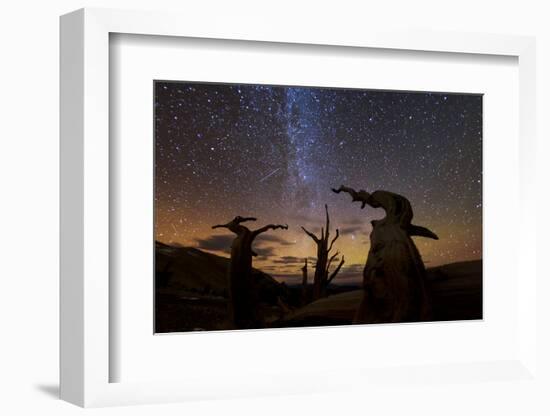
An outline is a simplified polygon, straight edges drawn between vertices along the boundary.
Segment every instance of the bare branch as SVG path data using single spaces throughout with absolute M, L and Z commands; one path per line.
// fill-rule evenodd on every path
M 238 216 L 232 221 L 236 221 L 234 222 L 239 223 L 251 221 L 255 221 L 258 219 L 254 217 L 242 217 Z
M 277 224 L 269 224 L 252 232 L 254 238 L 256 236 L 269 230 L 283 229 L 285 230 L 289 229 L 287 224 L 283 225 Z
M 336 229 L 336 234 L 332 241 L 331 241 L 330 245 L 328 249 L 329 253 L 332 250 L 334 242 L 338 239 L 339 235 L 339 229 Z
M 330 240 L 330 233 L 330 216 L 327 203 L 325 206 L 325 223 L 321 228 L 320 238 L 318 237 L 303 227 L 304 232 L 310 236 L 314 240 L 317 245 L 317 258 L 315 264 L 315 272 L 313 282 L 312 300 L 316 300 L 326 295 L 326 287 L 330 268 L 333 262 L 338 260 L 339 253 L 337 252 L 329 258 L 330 253 L 334 246 L 334 244 L 339 237 L 339 229 L 336 229 L 336 235 Z
M 329 285 L 336 276 L 345 262 L 344 256 L 343 255 L 341 261 L 338 266 L 332 273 L 328 279 L 326 284 Z
M 302 226 L 303 231 L 308 235 L 317 243 L 319 243 L 320 240 L 319 239 L 316 235 L 306 229 Z
M 347 193 L 351 195 L 354 201 L 356 200 L 355 197 L 357 195 L 357 191 L 356 191 L 352 188 L 341 185 L 338 189 L 334 188 L 331 188 L 333 192 L 338 194 L 342 192 L 343 192 Z
M 329 234 L 329 228 L 330 222 L 329 217 L 328 208 L 327 204 L 325 204 L 326 220 L 326 228 L 325 226 L 326 231 L 326 235 L 324 237 L 328 242 Z
M 335 254 L 330 257 L 327 263 L 326 269 L 326 273 L 328 274 L 331 264 L 334 260 L 339 254 L 339 252 L 336 252 Z
M 303 290 L 306 290 L 308 278 L 308 265 L 307 258 L 305 258 L 304 261 L 304 265 L 301 269 L 302 273 L 302 282 Z M 305 296 L 305 294 L 302 295 Z
M 236 216 L 235 218 L 226 224 L 221 224 L 213 226 L 212 229 L 221 228 L 227 228 L 233 231 L 237 227 L 243 222 L 252 221 L 256 221 L 256 218 L 252 217 L 246 217 Z
M 364 208 L 367 203 L 368 203 L 370 196 L 370 194 L 364 190 L 356 191 L 352 188 L 341 185 L 339 189 L 332 188 L 332 191 L 336 193 L 346 192 L 346 193 L 350 194 L 352 198 L 352 202 L 361 202 L 362 204 L 361 208 Z
M 437 235 L 430 230 L 425 227 L 424 227 L 411 224 L 407 227 L 407 231 L 410 236 L 419 236 L 433 239 L 438 240 L 439 238 Z
M 330 262 L 332 262 L 340 253 L 337 251 L 335 254 L 330 257 L 328 262 L 330 266 Z

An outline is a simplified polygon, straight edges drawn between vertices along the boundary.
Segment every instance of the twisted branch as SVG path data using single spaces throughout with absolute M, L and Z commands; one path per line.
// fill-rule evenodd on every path
M 350 194 L 352 198 L 352 202 L 361 202 L 362 204 L 361 208 L 363 209 L 369 202 L 370 197 L 370 193 L 363 190 L 356 191 L 352 188 L 341 185 L 339 189 L 332 188 L 331 187 L 332 191 L 338 194 L 344 192 Z
M 328 205 L 326 204 L 325 203 L 326 221 L 326 227 L 325 225 L 326 231 L 326 235 L 324 235 L 324 238 L 328 240 L 329 236 L 330 218 L 329 220 Z M 323 234 L 323 228 L 322 230 L 322 236 Z
M 329 269 L 331 264 L 334 260 L 339 254 L 338 250 L 337 252 L 330 257 L 327 263 L 327 265 L 326 270 L 328 274 L 328 271 Z
M 258 220 L 254 217 L 246 217 L 236 216 L 235 218 L 226 224 L 220 224 L 212 226 L 212 229 L 221 228 L 226 228 L 231 229 L 231 227 L 236 227 L 240 224 L 244 222 L 250 221 L 254 221 Z
M 336 229 L 336 234 L 332 241 L 331 241 L 330 245 L 328 249 L 329 253 L 332 250 L 334 242 L 338 239 L 339 235 L 339 229 Z
M 341 261 L 338 266 L 332 273 L 328 279 L 326 285 L 327 283 L 327 287 L 336 276 L 345 262 L 344 256 L 343 255 Z
M 277 224 L 269 224 L 267 225 L 254 231 L 253 232 L 253 236 L 256 237 L 256 236 L 269 230 L 283 229 L 286 230 L 288 229 L 288 225 L 287 224 L 283 225 Z
M 317 243 L 319 243 L 320 240 L 319 239 L 316 235 L 309 231 L 304 227 L 302 225 L 301 229 Z

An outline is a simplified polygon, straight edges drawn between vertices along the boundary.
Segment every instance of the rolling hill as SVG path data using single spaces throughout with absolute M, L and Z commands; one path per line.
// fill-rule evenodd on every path
M 227 277 L 228 258 L 205 252 L 195 248 L 166 245 L 160 242 L 156 242 L 155 332 L 177 332 L 195 330 L 210 330 L 229 329 L 230 325 L 227 319 L 228 296 Z M 267 325 L 275 327 L 338 325 L 350 324 L 361 299 L 362 292 L 353 286 L 342 288 L 335 285 L 329 296 L 299 308 L 300 287 L 290 287 L 278 282 L 269 275 L 257 269 L 252 270 L 258 285 L 262 311 Z M 482 260 L 449 264 L 427 269 L 428 288 L 431 295 L 434 316 L 433 321 L 453 320 L 482 319 Z
M 434 321 L 482 319 L 482 260 L 449 264 L 433 268 L 427 270 L 428 288 L 431 295 Z M 361 300 L 362 290 L 353 290 L 348 292 L 330 296 L 316 301 L 294 311 L 285 317 L 279 326 L 309 326 L 350 324 Z

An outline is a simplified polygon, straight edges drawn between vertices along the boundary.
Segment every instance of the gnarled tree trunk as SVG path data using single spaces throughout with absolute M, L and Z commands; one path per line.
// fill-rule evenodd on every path
M 413 213 L 410 202 L 403 196 L 393 193 L 379 190 L 371 194 L 363 190 L 357 191 L 342 185 L 339 189 L 333 189 L 335 193 L 345 192 L 350 194 L 353 201 L 361 202 L 363 209 L 367 204 L 375 208 L 381 207 L 387 212 L 384 219 L 371 221 L 373 227 L 370 237 L 371 244 L 363 276 L 363 297 L 353 323 L 372 323 L 418 321 L 431 319 L 431 306 L 426 289 L 426 281 L 425 268 L 418 250 L 411 237 L 415 235 L 437 239 L 436 235 L 426 228 L 411 224 Z
M 246 329 L 259 328 L 263 327 L 263 320 L 259 308 L 259 297 L 258 288 L 252 273 L 252 257 L 256 255 L 252 248 L 253 241 L 260 234 L 273 229 L 288 229 L 288 225 L 275 225 L 271 224 L 254 231 L 252 231 L 240 223 L 250 221 L 256 221 L 256 218 L 249 217 L 245 218 L 238 216 L 230 222 L 226 224 L 213 226 L 212 228 L 226 228 L 237 235 L 231 246 L 231 256 L 228 274 L 229 298 L 229 311 L 230 319 L 234 328 L 239 329 Z

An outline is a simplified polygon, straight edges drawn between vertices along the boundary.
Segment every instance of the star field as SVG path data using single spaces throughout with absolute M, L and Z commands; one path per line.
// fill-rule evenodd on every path
M 458 261 L 481 258 L 482 210 L 482 101 L 481 95 L 406 92 L 253 85 L 159 82 L 155 83 L 155 176 L 156 238 L 161 241 L 197 247 L 226 256 L 233 234 L 211 229 L 212 225 L 226 222 L 237 215 L 258 217 L 258 221 L 249 225 L 254 229 L 268 223 L 289 224 L 289 231 L 275 231 L 265 235 L 256 245 L 259 257 L 255 259 L 255 266 L 281 279 L 299 278 L 303 258 L 315 256 L 313 242 L 299 229 L 302 225 L 318 234 L 323 221 L 324 203 L 328 204 L 333 227 L 339 227 L 342 235 L 335 247 L 347 257 L 341 279 L 359 279 L 369 248 L 370 219 L 383 217 L 383 211 L 370 208 L 361 210 L 347 198 L 331 193 L 330 188 L 343 184 L 368 191 L 382 189 L 402 194 L 410 200 L 415 214 L 413 223 L 428 227 L 439 235 L 440 241 L 415 239 L 427 267 Z

